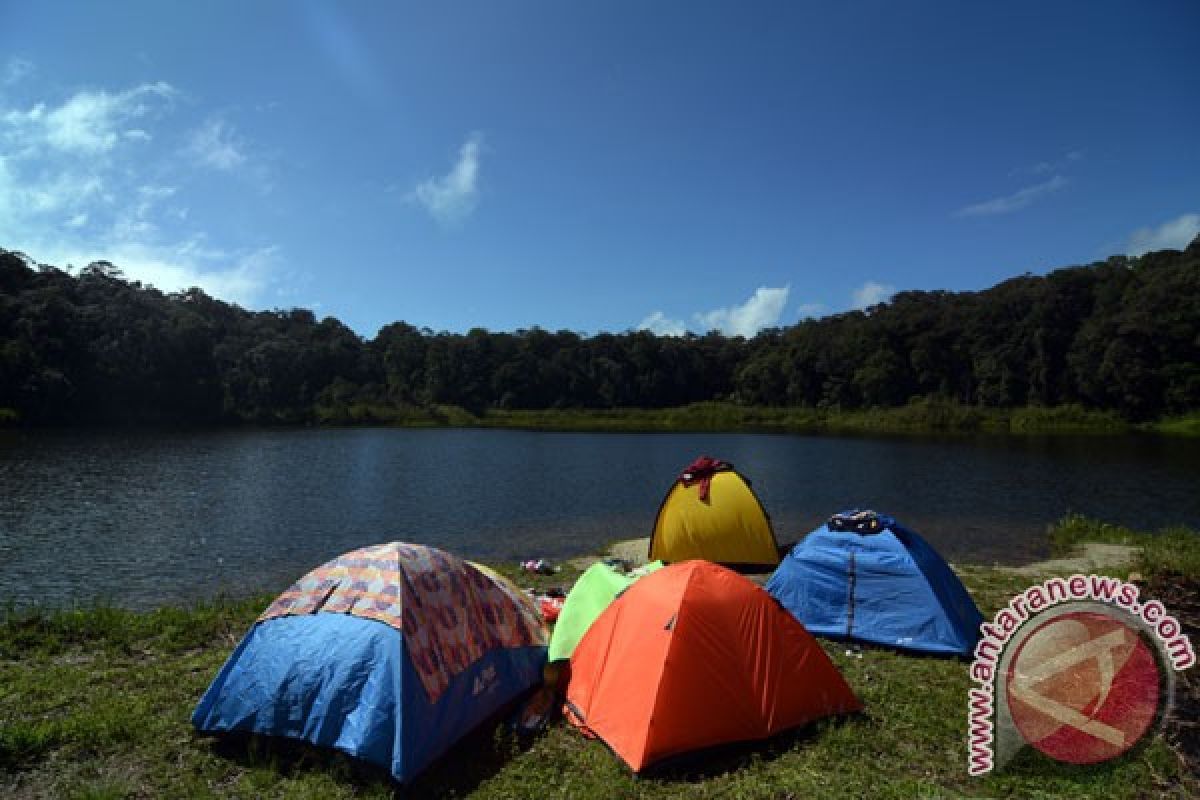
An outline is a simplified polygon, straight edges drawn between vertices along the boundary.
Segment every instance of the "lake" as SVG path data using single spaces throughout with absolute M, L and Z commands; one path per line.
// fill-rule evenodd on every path
M 648 536 L 659 504 L 680 469 L 701 453 L 732 461 L 750 480 L 772 517 L 780 543 L 796 540 L 837 510 L 860 506 L 888 512 L 923 534 L 950 560 L 1011 563 L 1045 556 L 1045 526 L 1070 510 L 1145 529 L 1180 523 L 1200 528 L 1200 449 L 1195 441 L 1145 436 L 1113 437 L 850 438 L 747 434 L 600 434 L 444 429 L 275 429 L 177 432 L 117 431 L 0 431 L 0 600 L 51 605 L 101 600 L 136 609 L 215 596 L 280 591 L 307 570 L 347 550 L 392 539 L 426 543 L 478 560 L 560 559 L 597 550 L 612 540 Z

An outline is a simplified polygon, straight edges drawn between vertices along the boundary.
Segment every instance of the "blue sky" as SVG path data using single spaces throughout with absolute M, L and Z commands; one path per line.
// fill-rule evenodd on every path
M 145 2 L 75 3 L 0 1 L 0 245 L 62 267 L 108 258 L 132 277 L 170 291 L 195 285 L 252 309 L 304 307 L 339 318 L 367 337 L 394 319 L 437 330 L 545 328 L 582 331 L 718 329 L 741 334 L 880 301 L 897 289 L 981 289 L 1013 275 L 1185 243 L 1200 229 L 1200 5 L 1193 3 L 644 3 Z

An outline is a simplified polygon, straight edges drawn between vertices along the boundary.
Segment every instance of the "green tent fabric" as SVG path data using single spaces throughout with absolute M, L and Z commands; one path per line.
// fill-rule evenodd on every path
M 583 636 L 594 621 L 612 602 L 618 595 L 639 578 L 662 567 L 664 562 L 653 561 L 627 574 L 603 563 L 596 563 L 583 573 L 567 596 L 555 625 L 548 651 L 548 660 L 553 661 L 569 659 Z

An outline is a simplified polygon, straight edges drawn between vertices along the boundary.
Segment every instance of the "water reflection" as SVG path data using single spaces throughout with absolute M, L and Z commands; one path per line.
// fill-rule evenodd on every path
M 702 452 L 737 463 L 753 482 L 783 541 L 795 540 L 835 510 L 861 505 L 887 511 L 924 533 L 950 560 L 1013 562 L 1045 554 L 1043 528 L 1069 510 L 1150 529 L 1171 523 L 1200 524 L 1200 451 L 1188 441 L 1152 437 L 1090 438 L 867 439 L 735 434 L 582 434 L 505 431 L 348 429 L 196 432 L 10 432 L 0 435 L 0 594 L 22 603 L 88 601 L 99 598 L 137 607 L 195 599 L 225 592 L 276 591 L 311 567 L 348 549 L 392 539 L 418 540 L 479 559 L 558 558 L 595 549 L 607 541 L 648 535 L 657 507 L 677 470 Z

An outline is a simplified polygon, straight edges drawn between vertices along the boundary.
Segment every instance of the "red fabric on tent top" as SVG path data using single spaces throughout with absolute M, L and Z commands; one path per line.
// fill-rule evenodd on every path
M 689 487 L 699 482 L 699 499 L 703 502 L 707 502 L 710 490 L 711 478 L 716 472 L 725 471 L 733 469 L 733 465 L 727 462 L 707 456 L 700 456 L 682 471 L 679 479 L 685 487 Z

